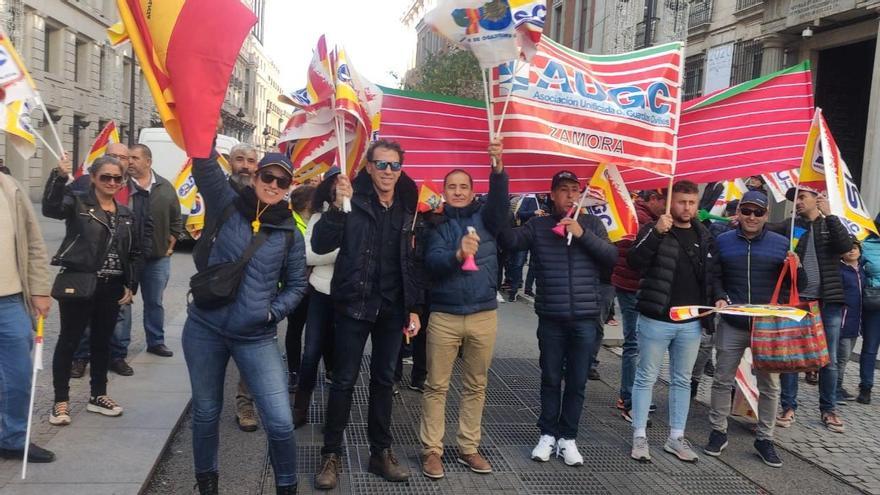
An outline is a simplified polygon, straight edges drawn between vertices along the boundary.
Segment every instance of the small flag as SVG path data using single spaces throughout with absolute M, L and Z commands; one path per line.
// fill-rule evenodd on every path
M 174 184 L 175 190 L 183 212 L 191 211 L 194 207 L 197 194 L 197 189 L 191 173 L 192 169 L 192 160 L 188 159 L 183 166 L 175 179 Z
M 712 215 L 720 216 L 724 216 L 727 205 L 732 201 L 736 200 L 740 200 L 748 189 L 743 180 L 741 179 L 737 179 L 724 182 L 724 188 L 720 197 L 716 200 L 709 213 Z
M 489 69 L 518 58 L 520 51 L 517 45 L 513 17 L 508 0 L 440 0 L 437 6 L 425 15 L 424 23 L 459 47 L 471 51 L 483 69 Z
M 637 214 L 630 195 L 616 166 L 612 164 L 603 164 L 599 165 L 588 186 L 588 194 L 598 200 L 598 204 L 586 207 L 590 213 L 600 218 L 605 226 L 611 241 L 616 242 L 625 238 L 634 238 L 638 231 L 639 226 Z
M 16 100 L 0 106 L 0 120 L 3 126 L 2 130 L 6 133 L 7 141 L 18 153 L 22 158 L 27 159 L 31 158 L 35 152 L 36 139 L 30 121 L 30 113 L 32 106 L 28 101 L 22 100 Z
M 774 198 L 778 202 L 782 202 L 786 201 L 785 194 L 790 188 L 796 186 L 798 182 L 798 169 L 792 169 L 783 171 L 765 174 L 762 175 L 765 183 L 770 190 Z
M 546 8 L 546 0 L 508 0 L 512 14 L 515 26 L 517 43 L 519 47 L 521 56 L 525 61 L 530 62 L 537 52 L 537 46 L 541 41 L 547 9 Z
M 195 194 L 195 198 L 192 209 L 190 210 L 184 227 L 193 239 L 198 240 L 204 227 L 205 219 L 205 211 L 203 197 L 199 194 Z
M 355 70 L 343 49 L 339 47 L 334 58 L 336 74 L 335 110 L 343 117 L 345 134 L 343 138 L 346 145 L 346 155 L 345 164 L 349 175 L 354 175 L 360 170 L 372 137 L 378 133 L 381 120 L 382 91 L 375 85 L 362 76 Z
M 38 98 L 33 81 L 31 77 L 11 42 L 4 32 L 0 31 L 0 60 L 4 61 L 0 65 L 0 103 L 2 129 L 7 135 L 10 145 L 25 159 L 32 157 L 35 151 L 36 136 L 30 121 L 30 113 L 33 104 Z
M 428 183 L 423 183 L 420 188 L 418 203 L 418 209 L 419 213 L 426 213 L 432 211 L 439 211 L 443 204 L 443 197 L 433 189 Z
M 114 121 L 109 121 L 95 139 L 85 160 L 77 169 L 74 174 L 75 178 L 86 174 L 96 159 L 106 154 L 109 144 L 114 143 L 119 143 L 120 139 L 116 125 Z

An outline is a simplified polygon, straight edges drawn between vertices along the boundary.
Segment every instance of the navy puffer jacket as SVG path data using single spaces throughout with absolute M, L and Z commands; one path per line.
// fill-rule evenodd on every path
M 585 233 L 579 238 L 573 239 L 571 245 L 551 231 L 562 218 L 561 213 L 550 216 L 534 217 L 522 227 L 502 231 L 499 237 L 503 249 L 514 251 L 531 250 L 531 269 L 535 269 L 537 288 L 534 311 L 541 317 L 556 320 L 572 320 L 590 318 L 599 318 L 601 314 L 602 298 L 600 287 L 600 271 L 612 269 L 617 258 L 617 247 L 609 241 L 606 229 L 600 219 L 592 215 L 581 215 L 578 220 Z
M 468 315 L 497 308 L 497 280 L 498 262 L 496 236 L 507 221 L 510 204 L 508 194 L 508 178 L 505 172 L 491 174 L 488 198 L 484 205 L 475 201 L 463 209 L 445 205 L 443 215 L 444 221 L 431 230 L 428 236 L 425 260 L 426 267 L 432 276 L 433 283 L 431 291 L 431 311 L 462 315 Z M 463 236 L 467 234 L 467 226 L 474 226 L 481 241 L 475 259 L 480 271 L 472 272 L 461 271 L 461 263 L 455 258 Z
M 285 317 L 298 305 L 305 292 L 307 283 L 304 241 L 292 218 L 280 225 L 263 224 L 262 230 L 268 233 L 267 239 L 257 250 L 246 267 L 235 303 L 210 311 L 190 304 L 188 308 L 188 322 L 209 329 L 229 338 L 241 340 L 259 340 L 276 336 L 276 322 Z M 206 224 L 210 224 L 212 218 L 218 218 L 237 196 L 217 162 L 216 153 L 209 159 L 193 159 L 192 175 L 206 205 Z M 254 236 L 250 222 L 236 209 L 225 223 L 221 226 L 210 253 L 208 266 L 239 260 Z M 278 290 L 284 266 L 283 289 Z
M 776 284 L 786 258 L 789 247 L 788 239 L 765 228 L 762 233 L 750 240 L 743 235 L 740 228 L 722 234 L 716 238 L 722 270 L 722 284 L 731 304 L 749 303 L 754 304 L 766 304 L 770 302 Z M 726 321 L 737 328 L 750 329 L 750 317 L 722 315 Z M 781 294 L 779 303 L 787 303 L 787 283 Z M 799 272 L 798 283 L 803 286 L 805 276 L 802 268 Z

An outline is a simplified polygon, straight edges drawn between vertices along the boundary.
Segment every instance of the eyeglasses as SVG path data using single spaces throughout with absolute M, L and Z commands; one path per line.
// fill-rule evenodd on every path
M 98 180 L 103 183 L 108 183 L 112 182 L 118 185 L 123 183 L 124 177 L 121 175 L 101 174 L 103 175 L 98 176 Z
M 766 209 L 758 208 L 753 209 L 751 208 L 740 208 L 740 214 L 744 216 L 753 216 L 757 218 L 764 217 L 768 211 Z
M 271 184 L 274 180 L 280 189 L 288 189 L 292 183 L 292 179 L 289 177 L 280 177 L 273 174 L 266 172 L 258 174 L 262 182 L 266 184 Z
M 395 172 L 402 170 L 402 162 L 378 161 L 373 162 L 377 170 L 384 170 L 390 166 L 391 170 Z

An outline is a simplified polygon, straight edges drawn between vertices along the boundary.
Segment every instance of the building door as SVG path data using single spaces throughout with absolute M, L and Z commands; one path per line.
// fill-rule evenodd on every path
M 816 105 L 821 107 L 832 133 L 851 172 L 856 185 L 861 183 L 862 167 L 865 144 L 874 56 L 876 45 L 876 39 L 819 51 L 816 96 Z

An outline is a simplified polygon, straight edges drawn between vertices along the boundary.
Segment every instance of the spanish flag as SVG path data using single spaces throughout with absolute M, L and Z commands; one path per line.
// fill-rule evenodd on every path
M 442 196 L 433 189 L 431 185 L 427 183 L 423 183 L 420 188 L 418 203 L 418 213 L 424 213 L 434 211 L 436 212 L 440 210 L 443 204 Z
M 106 154 L 108 146 L 112 143 L 120 143 L 120 137 L 116 125 L 114 121 L 109 121 L 95 139 L 85 160 L 75 172 L 75 177 L 80 177 L 81 175 L 88 174 L 89 169 L 95 160 Z
M 125 32 L 115 27 L 108 32 L 111 41 L 116 42 L 128 35 L 165 128 L 176 144 L 191 157 L 208 157 L 216 131 L 216 124 L 235 62 L 245 38 L 256 21 L 254 14 L 239 0 L 116 0 Z

